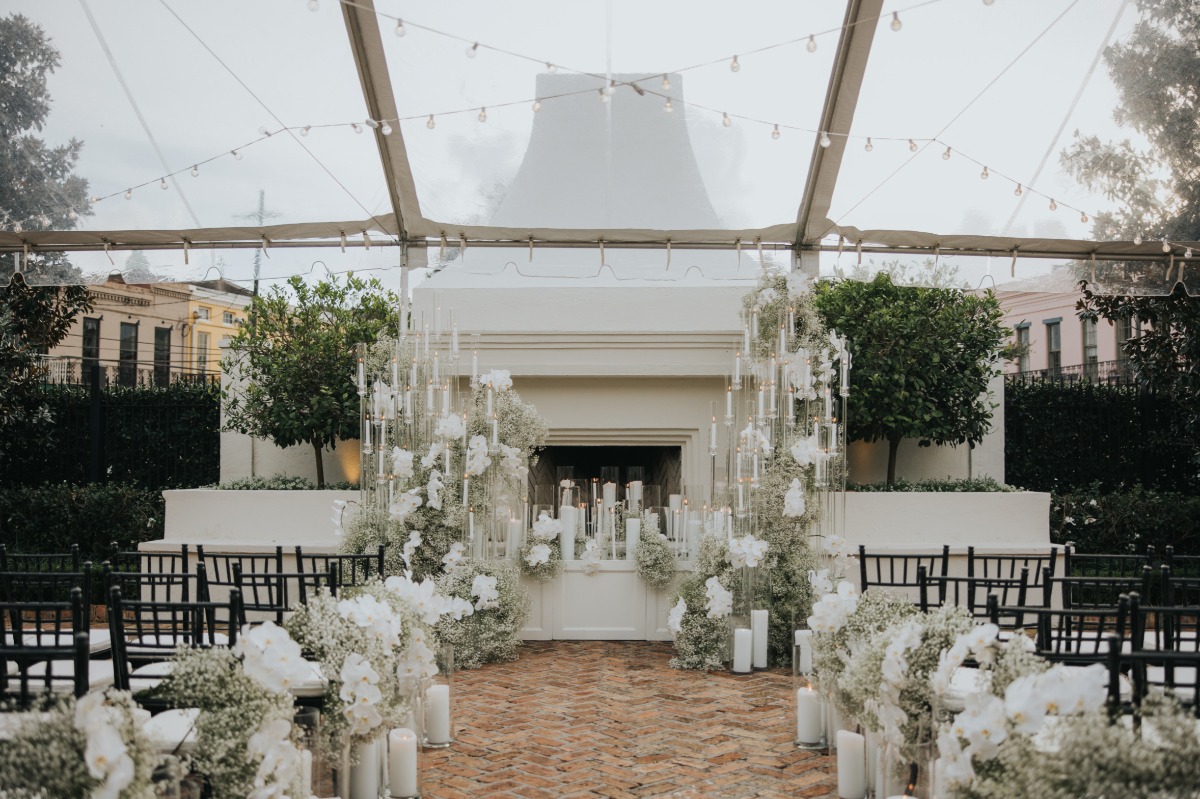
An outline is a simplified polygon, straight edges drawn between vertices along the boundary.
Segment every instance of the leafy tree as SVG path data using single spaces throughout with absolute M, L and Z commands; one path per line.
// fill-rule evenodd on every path
M 1093 237 L 1098 240 L 1123 239 L 1190 241 L 1200 240 L 1200 183 L 1196 180 L 1200 153 L 1200 117 L 1198 113 L 1200 77 L 1200 18 L 1195 0 L 1136 0 L 1141 16 L 1129 38 L 1108 47 L 1104 56 L 1120 99 L 1113 116 L 1120 125 L 1132 127 L 1146 139 L 1144 148 L 1126 139 L 1117 143 L 1077 133 L 1074 142 L 1062 155 L 1062 164 L 1082 184 L 1114 201 L 1116 209 L 1095 215 Z M 1137 318 L 1143 323 L 1142 337 L 1130 339 L 1125 350 L 1141 381 L 1149 387 L 1179 391 L 1200 407 L 1200 375 L 1196 372 L 1200 350 L 1200 299 L 1192 298 L 1178 285 L 1166 296 L 1100 296 L 1086 280 L 1079 308 L 1081 318 L 1101 317 L 1113 321 Z M 1161 280 L 1164 266 L 1157 264 L 1157 277 Z
M 32 131 L 41 131 L 52 104 L 46 86 L 46 76 L 58 66 L 59 56 L 42 29 L 16 13 L 0 19 L 0 227 L 11 231 L 74 228 L 77 215 L 92 212 L 86 200 L 87 182 L 72 173 L 82 144 L 74 140 L 68 145 L 50 149 Z M 18 265 L 38 283 L 77 279 L 79 275 L 62 254 L 32 255 L 24 266 L 21 253 L 0 260 L 0 458 L 44 434 L 52 420 L 47 406 L 38 395 L 42 377 L 37 355 L 63 340 L 76 313 L 92 308 L 84 287 L 30 287 L 22 277 L 13 277 Z
M 91 310 L 91 299 L 83 286 L 29 287 L 21 275 L 12 278 L 8 286 L 0 287 L 0 458 L 4 458 L 46 432 L 53 419 L 46 402 L 40 395 L 44 367 L 38 360 L 38 354 L 58 344 L 66 335 L 75 316 L 81 312 Z
M 92 213 L 87 197 L 87 180 L 73 174 L 83 142 L 73 139 L 66 145 L 50 148 L 33 132 L 42 130 L 52 103 L 46 84 L 47 76 L 59 66 L 59 55 L 42 29 L 20 14 L 0 18 L 0 226 L 9 230 L 73 229 L 79 215 Z M 24 271 L 44 282 L 79 282 L 80 274 L 61 253 L 31 255 Z M 14 272 L 21 263 L 19 254 L 0 262 L 0 282 Z
M 248 310 L 247 321 L 230 341 L 231 354 L 221 364 L 232 380 L 224 395 L 227 429 L 271 440 L 281 448 L 306 442 L 314 448 L 318 487 L 325 484 L 322 451 L 339 440 L 358 437 L 359 400 L 355 371 L 355 346 L 373 342 L 381 331 L 397 324 L 397 298 L 375 279 L 365 281 L 350 275 L 344 284 L 333 278 L 310 287 L 299 275 L 288 280 L 290 292 L 277 285 L 266 294 L 254 297 Z
M 816 305 L 827 326 L 849 337 L 853 360 L 848 415 L 849 439 L 889 442 L 887 483 L 894 483 L 897 451 L 902 439 L 917 438 L 921 446 L 965 443 L 973 447 L 988 432 L 995 405 L 987 395 L 988 382 L 995 374 L 1007 332 L 1001 325 L 1002 311 L 991 290 L 981 296 L 952 289 L 898 286 L 883 272 L 867 283 L 852 280 L 816 284 Z
M 123 272 L 124 279 L 128 283 L 152 283 L 161 281 L 162 277 L 154 272 L 149 260 L 143 251 L 138 250 L 132 252 L 125 260 Z

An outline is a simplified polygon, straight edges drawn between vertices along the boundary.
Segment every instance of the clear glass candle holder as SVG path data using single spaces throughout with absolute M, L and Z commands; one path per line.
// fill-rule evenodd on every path
M 792 682 L 794 743 L 799 748 L 810 751 L 823 750 L 827 744 L 826 732 L 828 711 L 824 697 L 816 683 L 815 675 L 802 669 L 797 645 L 793 653 L 793 678 Z

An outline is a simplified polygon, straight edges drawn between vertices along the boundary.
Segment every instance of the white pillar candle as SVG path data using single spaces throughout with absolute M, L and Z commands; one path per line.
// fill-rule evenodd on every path
M 469 479 L 464 475 L 462 497 L 463 505 L 468 507 L 469 487 Z
M 357 362 L 357 383 L 360 394 L 365 392 L 365 368 L 363 359 L 359 358 Z
M 861 799 L 866 793 L 866 763 L 865 742 L 862 735 L 840 729 L 836 734 L 837 738 L 837 768 L 838 796 L 842 799 Z
M 505 557 L 511 559 L 516 558 L 518 549 L 521 545 L 524 531 L 524 526 L 521 521 L 514 517 L 510 518 L 508 529 L 508 534 L 506 545 Z
M 714 418 L 710 426 L 710 440 L 709 447 L 714 455 L 718 447 L 717 430 L 717 425 Z
M 671 494 L 669 497 L 669 509 L 673 511 L 678 511 L 682 510 L 682 495 L 678 494 Z
M 764 388 L 761 383 L 758 388 L 757 399 L 757 414 L 760 419 L 765 415 L 765 397 Z
M 629 518 L 626 522 L 626 560 L 634 560 L 636 555 L 636 550 L 640 542 L 641 520 L 634 518 Z
M 313 781 L 313 756 L 311 751 L 304 748 L 301 752 L 301 762 L 300 773 L 302 794 L 307 797 L 313 793 L 312 787 Z
M 813 630 L 797 630 L 795 633 L 795 643 L 799 650 L 799 658 L 798 669 L 801 673 L 808 674 L 813 671 L 812 658 L 812 644 Z
M 412 730 L 405 728 L 391 730 L 389 737 L 389 788 L 393 799 L 403 799 L 418 796 L 418 768 L 416 736 Z
M 357 744 L 356 751 L 359 761 L 357 765 L 351 766 L 350 772 L 349 799 L 377 799 L 379 790 L 379 748 L 374 740 Z
M 474 514 L 472 508 L 468 513 L 468 538 L 473 541 L 475 536 L 474 525 Z
M 752 657 L 752 630 L 745 628 L 736 628 L 734 632 L 734 647 L 732 671 L 736 673 L 747 673 L 751 671 Z
M 824 728 L 824 707 L 819 693 L 808 685 L 797 690 L 796 698 L 797 708 L 797 721 L 796 740 L 801 743 L 810 744 L 815 744 L 820 742 L 823 736 Z
M 698 554 L 700 540 L 703 534 L 703 521 L 700 519 L 692 518 L 687 522 L 686 557 L 692 557 Z
M 574 506 L 565 504 L 560 507 L 560 520 L 562 524 L 562 531 L 560 535 L 560 545 L 562 560 L 575 560 L 575 538 L 577 511 Z
M 741 352 L 738 352 L 735 358 L 734 372 L 733 379 L 734 384 L 739 384 L 741 377 L 741 361 L 742 359 Z
M 732 387 L 727 388 L 726 401 L 726 411 L 725 415 L 727 418 L 727 422 L 732 416 Z
M 615 507 L 616 502 L 616 484 L 612 482 L 608 482 L 603 485 L 603 504 L 606 509 Z
M 486 393 L 486 399 L 487 403 L 486 408 L 486 413 L 489 418 L 493 415 L 494 389 L 493 387 L 489 382 Z
M 879 791 L 879 776 L 878 772 L 880 751 L 878 742 L 874 736 L 870 735 L 866 737 L 866 777 L 868 789 L 873 793 Z
M 447 744 L 451 742 L 450 689 L 448 685 L 442 684 L 435 684 L 430 686 L 426 692 L 426 739 L 431 744 Z
M 491 442 L 493 446 L 498 444 L 498 418 L 493 415 L 491 423 L 492 425 L 492 438 Z
M 764 669 L 768 664 L 768 610 L 751 610 L 752 650 L 752 664 L 754 668 Z

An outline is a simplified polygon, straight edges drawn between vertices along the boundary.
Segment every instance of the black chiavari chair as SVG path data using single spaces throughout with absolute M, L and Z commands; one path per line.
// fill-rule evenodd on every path
M 359 554 L 304 554 L 301 545 L 296 545 L 295 552 L 298 573 L 329 573 L 331 566 L 335 569 L 335 581 L 338 586 L 353 586 L 362 584 L 373 578 L 384 576 L 385 545 L 379 545 L 375 552 Z
M 920 580 L 918 569 L 923 569 L 926 577 L 947 577 L 949 565 L 949 545 L 944 545 L 939 553 L 908 554 L 868 553 L 864 545 L 859 545 L 860 588 L 864 592 L 870 588 L 885 588 L 912 598 L 915 604 L 919 604 Z M 939 595 L 936 602 L 939 606 L 945 601 L 945 595 Z M 939 588 L 944 589 L 946 584 L 942 583 Z

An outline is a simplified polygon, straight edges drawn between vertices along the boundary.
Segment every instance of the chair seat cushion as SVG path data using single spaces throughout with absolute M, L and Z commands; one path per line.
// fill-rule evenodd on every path
M 152 717 L 142 728 L 154 748 L 162 754 L 188 754 L 196 748 L 196 736 L 195 723 L 201 710 L 194 708 L 166 710 Z
M 67 646 L 71 646 L 73 642 L 73 632 L 48 633 L 37 635 L 31 630 L 22 636 L 24 645 Z M 89 650 L 91 654 L 99 654 L 109 651 L 111 644 L 110 632 L 103 628 L 92 628 L 88 630 L 89 636 Z M 6 645 L 14 645 L 14 636 L 11 632 L 4 635 Z
M 71 692 L 74 688 L 74 662 L 66 660 L 38 662 L 30 666 L 28 672 L 30 678 L 31 688 L 41 688 L 49 666 L 51 670 L 51 690 L 58 692 Z M 88 679 L 89 691 L 103 690 L 113 685 L 115 678 L 114 665 L 112 659 L 88 660 Z
M 157 687 L 165 677 L 171 674 L 174 666 L 173 661 L 166 660 L 144 665 L 132 670 L 130 674 L 130 691 L 135 694 Z

